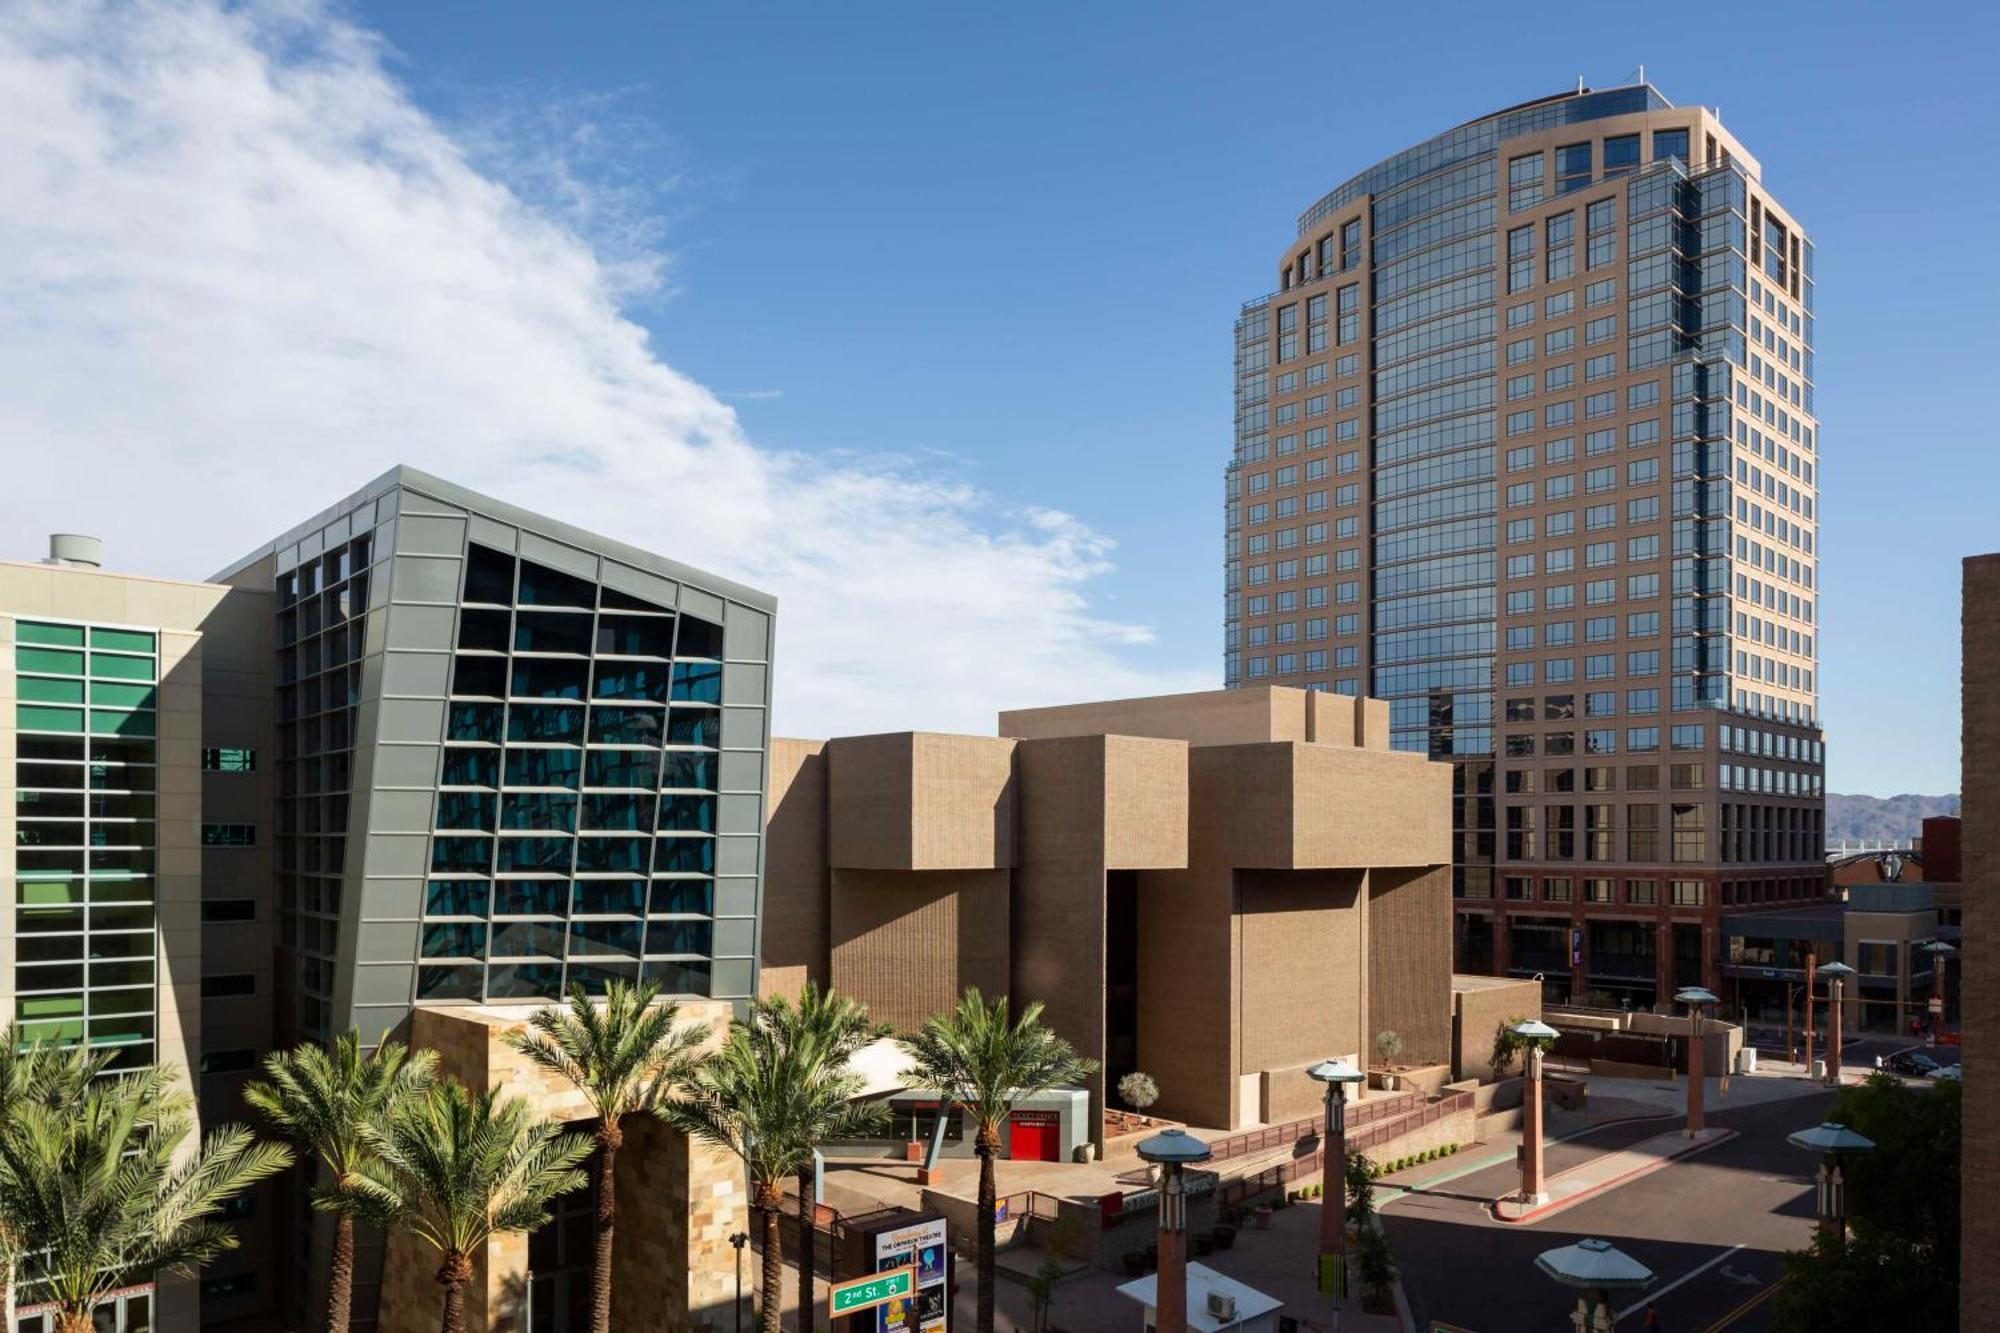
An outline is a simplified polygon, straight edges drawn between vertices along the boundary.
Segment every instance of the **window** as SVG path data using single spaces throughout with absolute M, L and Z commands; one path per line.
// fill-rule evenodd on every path
M 203 824 L 202 829 L 202 846 L 209 847 L 247 848 L 256 846 L 256 826 L 251 824 Z
M 257 901 L 250 898 L 204 900 L 201 905 L 201 919 L 204 924 L 250 922 L 257 919 Z
M 245 748 L 205 747 L 202 752 L 202 769 L 207 772 L 248 773 L 256 771 L 256 753 L 254 749 Z
M 1636 169 L 1640 162 L 1640 136 L 1635 133 L 1608 137 L 1603 141 L 1605 173 L 1607 177 L 1625 174 Z M 1604 205 L 1615 205 L 1615 200 L 1605 200 Z M 1592 205 L 1593 213 L 1598 205 Z
M 248 996 L 256 993 L 255 974 L 243 973 L 209 975 L 201 978 L 200 993 L 202 998 L 223 998 Z
M 1557 147 L 1555 155 L 1556 173 L 1556 190 L 1559 195 L 1587 187 L 1591 181 L 1593 165 L 1593 143 L 1585 142 Z
M 253 1049 L 205 1051 L 201 1054 L 199 1068 L 201 1073 L 207 1075 L 245 1072 L 256 1067 L 256 1054 Z M 244 1199 L 253 1199 L 254 1195 L 245 1194 L 236 1197 Z
M 1544 196 L 1544 168 L 1543 155 L 1539 152 L 1511 158 L 1508 165 L 1509 211 L 1519 211 L 1533 207 L 1541 202 Z
M 1652 136 L 1653 160 L 1657 161 L 1669 158 L 1678 158 L 1684 162 L 1688 161 L 1689 143 L 1689 132 L 1685 129 L 1670 130 L 1655 130 Z

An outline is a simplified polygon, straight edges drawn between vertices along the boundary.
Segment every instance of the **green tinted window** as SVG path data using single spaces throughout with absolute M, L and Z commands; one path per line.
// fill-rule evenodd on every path
M 116 707 L 151 708 L 156 706 L 157 687 L 147 685 L 92 682 L 90 689 L 90 700 L 92 704 Z
M 80 1015 L 84 1012 L 84 1000 L 81 994 L 72 993 L 22 997 L 18 1002 L 18 1012 L 21 1018 L 53 1018 Z
M 91 675 L 121 680 L 154 681 L 156 673 L 154 659 L 115 656 L 98 653 L 92 655 Z
M 84 644 L 84 630 L 82 626 L 54 624 L 26 621 L 18 621 L 16 625 L 16 636 L 17 642 L 80 647 Z
M 83 653 L 19 645 L 16 649 L 16 667 L 19 671 L 78 676 L 83 674 Z
M 93 709 L 91 713 L 91 733 L 98 735 L 139 736 L 151 736 L 155 734 L 155 715 L 149 712 L 121 712 Z
M 90 634 L 92 647 L 97 648 L 146 653 L 154 653 L 156 646 L 156 636 L 149 632 L 93 627 Z
M 82 704 L 83 700 L 83 683 L 79 680 L 57 680 L 32 677 L 21 677 L 18 682 L 18 696 L 25 701 Z
M 83 728 L 83 711 L 79 709 L 34 706 L 25 703 L 17 705 L 17 726 L 22 730 L 81 732 Z
M 84 884 L 82 880 L 62 879 L 21 880 L 17 884 L 17 902 L 28 905 L 79 903 L 84 902 Z

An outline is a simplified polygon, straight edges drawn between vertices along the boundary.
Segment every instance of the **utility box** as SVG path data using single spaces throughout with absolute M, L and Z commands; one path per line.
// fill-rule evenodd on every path
M 1746 1045 L 1737 1052 L 1736 1073 L 1743 1075 L 1751 1075 L 1757 1072 L 1757 1052 L 1756 1048 Z

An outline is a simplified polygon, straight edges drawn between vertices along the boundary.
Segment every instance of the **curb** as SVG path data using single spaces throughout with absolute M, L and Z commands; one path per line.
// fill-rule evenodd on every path
M 1695 1155 L 1738 1137 L 1738 1131 L 1721 1128 L 1714 1137 L 1681 1148 L 1675 1152 L 1642 1164 L 1598 1184 L 1562 1199 L 1552 1201 L 1517 1217 L 1510 1218 L 1499 1215 L 1498 1206 L 1507 1196 L 1501 1196 L 1488 1202 L 1487 1213 L 1498 1223 L 1511 1226 L 1530 1225 L 1631 1181 L 1653 1173 L 1685 1158 Z M 1569 1171 L 1584 1169 L 1576 1166 Z
M 1377 1187 L 1398 1191 L 1395 1195 L 1376 1204 L 1378 1210 L 1382 1207 L 1468 1175 L 1517 1160 L 1513 1154 L 1502 1154 L 1466 1164 L 1447 1173 L 1418 1182 L 1376 1181 Z M 1657 1121 L 1678 1120 L 1682 1118 L 1676 1111 L 1655 1114 L 1622 1117 L 1597 1123 L 1545 1140 L 1545 1146 L 1569 1142 L 1603 1130 L 1629 1124 Z

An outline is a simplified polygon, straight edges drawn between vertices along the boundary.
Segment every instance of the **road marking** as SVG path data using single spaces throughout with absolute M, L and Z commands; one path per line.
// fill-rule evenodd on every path
M 1644 1298 L 1617 1312 L 1613 1318 L 1621 1320 L 1726 1260 L 1746 1246 L 1743 1242 L 1730 1247 L 1681 1277 L 1648 1293 Z
M 1719 1271 L 1719 1276 L 1726 1280 L 1737 1284 L 1755 1287 L 1761 1285 L 1761 1279 L 1752 1274 L 1739 1272 L 1729 1265 L 1725 1264 Z
M 1772 1298 L 1783 1285 L 1786 1279 L 1781 1275 L 1777 1280 L 1750 1297 L 1740 1305 L 1709 1326 L 1703 1333 L 1719 1333 L 1746 1317 L 1753 1309 Z

